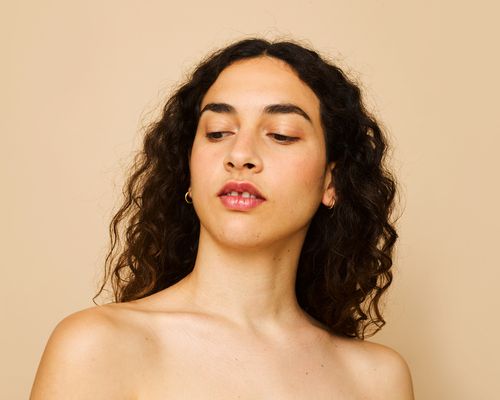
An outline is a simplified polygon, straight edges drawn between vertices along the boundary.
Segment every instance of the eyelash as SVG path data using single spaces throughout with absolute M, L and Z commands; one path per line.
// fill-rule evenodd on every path
M 271 135 L 277 136 L 283 138 L 285 138 L 285 140 L 278 140 L 278 142 L 283 143 L 289 144 L 295 142 L 299 140 L 300 139 L 296 137 L 292 137 L 276 133 L 271 133 Z M 219 134 L 228 133 L 230 132 L 219 131 L 217 132 L 207 132 L 206 137 L 210 140 L 214 140 L 216 141 L 221 138 L 213 138 L 212 135 Z

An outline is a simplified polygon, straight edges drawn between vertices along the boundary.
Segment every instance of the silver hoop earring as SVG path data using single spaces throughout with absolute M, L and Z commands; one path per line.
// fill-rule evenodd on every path
M 188 199 L 188 196 L 190 196 L 190 194 L 189 190 L 188 190 L 185 195 L 185 199 L 186 203 L 190 204 L 194 203 L 192 201 L 192 197 L 190 202 Z

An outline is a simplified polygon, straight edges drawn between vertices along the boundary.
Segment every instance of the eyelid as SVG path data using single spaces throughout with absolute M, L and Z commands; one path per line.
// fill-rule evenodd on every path
M 290 144 L 298 141 L 301 138 L 286 135 L 276 132 L 269 132 L 268 135 L 274 136 L 278 136 L 285 139 L 281 140 L 277 140 L 276 138 L 276 141 L 282 144 Z M 216 141 L 221 139 L 223 138 L 213 138 L 212 135 L 217 134 L 231 133 L 233 132 L 225 131 L 210 131 L 212 132 L 207 132 L 205 135 L 208 140 Z
M 271 132 L 270 135 L 277 136 L 284 138 L 284 140 L 276 140 L 279 142 L 283 144 L 291 144 L 301 139 L 299 138 L 286 135 L 279 133 Z
M 221 138 L 214 139 L 209 135 L 218 134 L 231 133 L 233 132 L 225 131 L 210 131 L 212 132 L 208 132 L 204 135 L 210 140 L 217 140 Z

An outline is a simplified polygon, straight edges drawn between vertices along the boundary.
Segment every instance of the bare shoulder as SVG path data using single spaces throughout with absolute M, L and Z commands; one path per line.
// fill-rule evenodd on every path
M 381 394 L 380 397 L 387 400 L 393 399 L 404 400 L 410 400 L 414 399 L 413 390 L 413 386 L 409 367 L 405 359 L 395 350 L 384 345 L 367 341 L 363 341 L 366 360 L 370 370 L 367 370 L 368 376 L 372 377 L 372 385 L 376 392 Z
M 412 379 L 409 367 L 405 359 L 395 350 L 387 346 L 365 340 L 343 338 L 340 341 L 340 346 L 346 358 L 349 358 L 349 364 L 353 369 L 363 383 L 363 391 L 367 394 L 367 398 L 373 399 L 396 400 L 414 400 Z
M 51 334 L 44 351 L 36 374 L 30 398 L 31 400 L 46 399 L 81 399 L 85 398 L 102 399 L 127 398 L 124 394 L 129 392 L 125 369 L 127 364 L 122 362 L 124 357 L 131 356 L 134 349 L 127 345 L 133 329 L 127 329 L 126 321 L 119 307 L 112 307 L 108 305 L 93 307 L 73 313 L 59 322 Z

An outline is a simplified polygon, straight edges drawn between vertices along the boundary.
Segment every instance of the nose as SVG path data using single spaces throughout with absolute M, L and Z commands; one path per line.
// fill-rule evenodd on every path
M 230 172 L 234 170 L 241 170 L 246 168 L 251 169 L 254 173 L 262 171 L 262 160 L 259 154 L 258 147 L 256 140 L 251 131 L 245 131 L 247 132 L 240 131 L 233 136 L 232 144 L 228 148 L 227 153 L 224 159 L 224 166 L 227 171 Z

